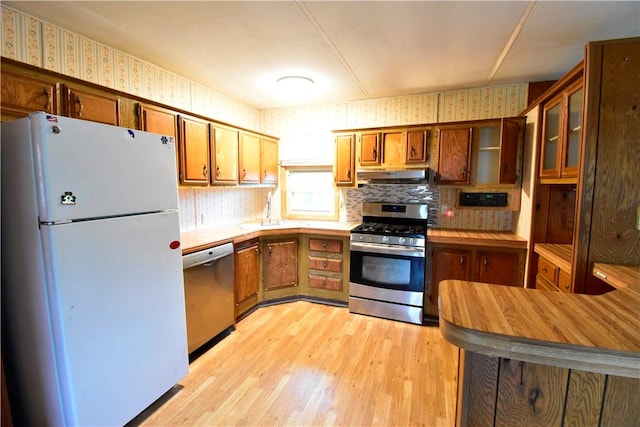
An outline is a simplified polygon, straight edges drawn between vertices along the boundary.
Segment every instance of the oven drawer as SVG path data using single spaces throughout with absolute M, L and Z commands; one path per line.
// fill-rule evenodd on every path
M 342 272 L 342 260 L 340 259 L 323 258 L 317 257 L 309 256 L 309 269 L 328 271 L 337 272 Z

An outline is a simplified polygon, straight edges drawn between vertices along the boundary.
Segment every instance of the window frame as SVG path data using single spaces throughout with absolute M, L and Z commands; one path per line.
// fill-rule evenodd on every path
M 300 220 L 327 220 L 331 221 L 338 220 L 339 216 L 339 192 L 335 184 L 332 165 L 282 165 L 282 197 L 281 212 L 282 218 Z M 331 188 L 333 191 L 333 213 L 325 214 L 316 214 L 289 212 L 289 190 L 291 187 L 289 180 L 289 172 L 324 172 L 329 174 L 331 178 Z

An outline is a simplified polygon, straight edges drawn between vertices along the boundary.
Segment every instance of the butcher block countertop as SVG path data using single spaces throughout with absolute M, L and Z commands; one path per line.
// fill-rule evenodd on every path
M 181 239 L 182 253 L 186 254 L 229 242 L 237 243 L 257 237 L 276 236 L 287 234 L 304 233 L 343 237 L 349 236 L 350 230 L 359 223 L 331 221 L 285 221 L 272 225 L 262 225 L 258 222 L 245 223 L 241 224 L 182 232 Z
M 514 233 L 508 232 L 481 231 L 469 230 L 460 230 L 440 229 L 430 228 L 427 232 L 427 238 L 429 242 L 436 244 L 453 244 L 469 246 L 478 246 L 497 247 L 523 249 L 527 249 L 527 241 Z
M 561 269 L 567 272 L 572 272 L 572 245 L 568 244 L 552 244 L 536 243 L 534 246 L 534 251 Z
M 439 302 L 441 334 L 450 342 L 467 350 L 493 356 L 619 376 L 640 378 L 640 315 L 640 282 L 631 278 L 628 286 L 597 296 L 528 289 L 453 280 L 441 281 Z M 637 267 L 631 269 L 638 273 Z

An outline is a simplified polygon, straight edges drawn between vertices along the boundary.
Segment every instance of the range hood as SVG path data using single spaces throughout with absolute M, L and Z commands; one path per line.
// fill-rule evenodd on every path
M 360 183 L 366 182 L 373 183 L 405 183 L 428 182 L 428 168 L 416 168 L 414 169 L 374 169 L 358 170 L 356 173 L 357 181 Z

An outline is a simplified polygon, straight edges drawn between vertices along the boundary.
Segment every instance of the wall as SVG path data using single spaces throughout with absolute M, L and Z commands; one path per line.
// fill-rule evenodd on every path
M 280 137 L 280 158 L 285 161 L 291 160 L 330 164 L 334 162 L 334 145 L 331 130 L 492 118 L 518 115 L 526 106 L 527 84 L 506 85 L 437 92 L 332 104 L 260 111 L 209 88 L 117 50 L 32 17 L 2 6 L 1 54 L 5 57 L 160 102 L 240 126 Z M 181 225 L 184 230 L 225 225 L 258 218 L 263 216 L 269 188 L 181 188 L 179 192 L 181 211 Z M 440 226 L 489 229 L 512 229 L 511 213 L 492 215 L 490 211 L 475 212 L 455 221 L 443 219 Z M 360 189 L 341 190 L 340 220 L 359 220 L 359 203 L 379 196 L 384 187 L 367 186 Z M 439 214 L 439 189 L 430 187 L 422 199 L 434 204 L 433 214 Z M 416 200 L 414 189 L 393 187 L 394 196 L 400 200 Z M 274 210 L 279 211 L 279 189 L 275 189 Z M 439 218 L 433 217 L 434 226 Z M 498 218 L 488 222 L 485 218 Z

